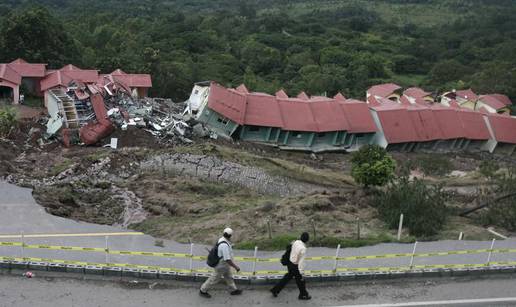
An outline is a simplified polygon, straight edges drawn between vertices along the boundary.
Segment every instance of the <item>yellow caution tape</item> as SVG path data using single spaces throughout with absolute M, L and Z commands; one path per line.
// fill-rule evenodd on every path
M 21 242 L 0 242 L 0 246 L 23 247 L 29 249 L 65 250 L 70 251 L 97 252 L 119 255 L 127 255 L 148 256 L 174 258 L 190 258 L 199 261 L 203 261 L 208 258 L 205 256 L 195 256 L 183 253 L 161 252 L 127 251 L 112 250 L 103 248 L 66 246 L 58 246 L 39 244 L 24 244 Z M 439 252 L 420 253 L 416 254 L 408 253 L 398 253 L 378 255 L 350 256 L 347 257 L 321 256 L 308 257 L 304 260 L 311 261 L 331 260 L 346 261 L 358 260 L 381 259 L 407 257 L 428 257 L 454 255 L 458 255 L 482 253 L 492 252 L 495 253 L 516 253 L 516 249 L 493 249 L 492 251 L 489 249 L 479 249 L 475 250 L 466 250 Z M 243 257 L 235 257 L 235 260 L 245 262 L 279 262 L 281 258 L 265 258 Z
M 0 260 L 14 262 L 41 262 L 51 264 L 70 264 L 84 266 L 84 267 L 91 266 L 102 268 L 132 268 L 146 270 L 166 272 L 171 272 L 188 274 L 195 273 L 210 273 L 214 270 L 204 268 L 188 270 L 190 269 L 184 269 L 155 266 L 131 264 L 119 263 L 100 263 L 66 260 L 60 260 L 44 258 L 30 257 L 18 258 L 20 257 L 7 257 L 3 256 Z M 356 268 L 339 268 L 335 271 L 331 270 L 305 270 L 304 274 L 312 274 L 316 275 L 333 274 L 337 272 L 381 272 L 404 271 L 408 271 L 416 269 L 439 269 L 462 268 L 482 268 L 496 266 L 509 266 L 516 265 L 516 261 L 508 261 L 506 262 L 492 262 L 489 264 L 448 264 L 426 265 L 416 265 L 412 267 L 402 266 L 404 267 L 378 267 Z M 250 272 L 240 272 L 237 274 L 243 276 L 260 275 L 277 275 L 287 273 L 283 270 L 261 270 L 254 273 Z

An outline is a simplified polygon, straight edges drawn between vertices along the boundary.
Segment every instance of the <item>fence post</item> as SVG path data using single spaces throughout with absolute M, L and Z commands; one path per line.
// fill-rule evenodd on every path
M 193 248 L 194 244 L 192 243 L 190 243 L 190 259 L 189 266 L 190 274 L 193 274 Z
M 105 262 L 106 264 L 109 263 L 109 249 L 108 240 L 108 236 L 105 236 Z
M 494 245 L 496 240 L 494 237 L 493 240 L 492 240 L 488 255 L 487 262 L 486 261 L 486 266 L 490 266 L 490 262 L 493 250 Z
M 24 249 L 25 245 L 24 236 L 23 230 L 21 233 L 21 257 L 22 259 L 25 258 Z
M 401 237 L 401 234 L 403 225 L 403 221 L 404 215 L 402 214 L 404 213 L 400 214 L 399 226 L 398 228 L 397 241 L 400 241 Z
M 252 275 L 255 276 L 256 274 L 257 257 L 258 248 L 259 247 L 255 246 L 254 253 L 254 258 L 252 270 Z
M 336 275 L 337 274 L 338 262 L 338 261 L 340 250 L 341 245 L 339 244 L 338 244 L 336 252 L 334 267 L 333 271 Z
M 463 232 L 460 232 L 458 240 L 463 240 Z
M 272 239 L 272 233 L 271 224 L 271 220 L 269 217 L 267 220 L 267 225 L 268 235 L 269 239 Z
M 417 240 L 414 244 L 414 246 L 410 262 L 410 269 L 414 268 L 413 267 L 414 256 L 416 251 L 418 241 L 417 243 Z
M 360 240 L 360 235 L 361 237 L 360 230 L 360 219 L 358 216 L 356 219 L 357 235 L 357 240 Z

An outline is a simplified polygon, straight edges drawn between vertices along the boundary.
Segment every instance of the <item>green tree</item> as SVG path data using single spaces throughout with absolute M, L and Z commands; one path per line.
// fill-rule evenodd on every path
M 446 195 L 440 186 L 428 186 L 423 182 L 419 180 L 409 181 L 408 177 L 402 177 L 399 181 L 395 182 L 384 191 L 379 191 L 377 195 L 373 198 L 373 205 L 377 208 L 380 218 L 387 223 L 389 227 L 394 229 L 398 226 L 400 214 L 404 214 L 404 224 L 409 230 L 411 235 L 426 237 L 434 235 L 440 231 L 444 225 L 447 217 L 448 211 L 445 203 L 446 199 Z
M 0 108 L 0 137 L 5 137 L 9 134 L 16 123 L 16 114 L 14 110 L 14 109 L 8 107 L 6 108 Z
M 356 182 L 365 186 L 382 186 L 389 182 L 393 178 L 396 164 L 393 158 L 387 153 L 385 149 L 377 145 L 368 145 L 363 147 L 358 151 L 354 153 L 351 160 L 352 164 L 352 176 Z
M 39 7 L 17 13 L 13 13 L 8 16 L 2 24 L 0 35 L 0 47 L 4 60 L 12 60 L 20 57 L 32 62 L 36 62 L 47 63 L 53 66 L 60 66 L 70 62 L 77 63 L 81 58 L 75 42 L 65 29 L 59 18 L 51 15 L 47 9 Z

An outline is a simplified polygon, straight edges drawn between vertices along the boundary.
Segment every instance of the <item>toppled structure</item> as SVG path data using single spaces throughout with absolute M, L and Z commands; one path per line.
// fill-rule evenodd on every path
M 184 122 L 179 114 L 183 111 L 183 106 L 177 106 L 170 100 L 143 97 L 152 84 L 149 75 L 139 74 L 128 74 L 118 69 L 111 74 L 103 75 L 94 70 L 83 70 L 72 65 L 67 65 L 60 70 L 51 72 L 41 82 L 41 87 L 44 92 L 45 102 L 50 117 L 47 124 L 47 136 L 51 137 L 61 132 L 63 143 L 68 146 L 81 143 L 87 145 L 95 144 L 112 133 L 116 127 L 126 131 L 129 126 L 139 127 L 146 130 L 164 142 L 191 142 L 188 138 L 190 126 Z
M 205 82 L 196 84 L 188 101 L 186 112 L 220 135 L 225 137 L 267 144 L 283 149 L 315 152 L 334 151 L 354 151 L 367 144 L 375 144 L 390 150 L 405 151 L 445 152 L 464 151 L 482 151 L 512 155 L 516 150 L 516 118 L 504 113 L 512 103 L 506 96 L 498 94 L 480 96 L 476 102 L 474 110 L 467 106 L 467 100 L 452 100 L 441 103 L 435 102 L 432 94 L 418 88 L 410 88 L 404 91 L 400 86 L 392 83 L 372 86 L 366 93 L 366 102 L 346 98 L 340 93 L 332 98 L 317 96 L 309 97 L 304 91 L 296 97 L 289 97 L 282 89 L 274 95 L 251 92 L 243 85 L 235 89 L 224 87 L 214 82 Z M 458 91 L 455 96 L 472 97 L 474 93 L 470 91 Z M 499 103 L 489 110 L 485 103 L 496 99 Z M 505 114 L 495 114 L 497 110 Z

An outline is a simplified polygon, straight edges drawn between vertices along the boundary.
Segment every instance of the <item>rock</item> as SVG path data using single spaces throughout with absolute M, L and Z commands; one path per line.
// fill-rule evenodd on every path
M 202 124 L 199 123 L 194 126 L 193 127 L 193 134 L 196 136 L 201 137 L 205 137 L 209 136 L 209 131 L 208 131 L 204 128 Z

